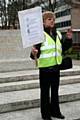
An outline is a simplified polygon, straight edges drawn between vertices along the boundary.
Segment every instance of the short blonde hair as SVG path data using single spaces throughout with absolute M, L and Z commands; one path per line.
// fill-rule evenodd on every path
M 42 15 L 43 17 L 43 21 L 44 21 L 48 18 L 52 18 L 53 17 L 55 21 L 55 14 L 51 11 L 45 11 L 45 13 L 44 11 Z

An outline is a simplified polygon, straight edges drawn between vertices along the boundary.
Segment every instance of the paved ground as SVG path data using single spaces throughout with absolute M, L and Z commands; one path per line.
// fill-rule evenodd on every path
M 12 112 L 0 114 L 0 120 L 42 120 L 41 117 L 40 112 L 40 108 L 36 108 L 34 109 L 24 110 Z M 60 104 L 61 110 L 62 112 L 65 116 L 65 120 L 80 120 L 80 101 L 75 101 L 77 102 L 72 102 Z M 60 119 L 53 118 L 53 120 L 58 120 Z

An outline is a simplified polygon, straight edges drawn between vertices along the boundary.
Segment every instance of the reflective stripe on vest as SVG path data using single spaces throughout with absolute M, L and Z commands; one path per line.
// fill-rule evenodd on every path
M 46 36 L 46 41 L 41 44 L 41 49 L 40 47 L 41 52 L 40 56 L 38 60 L 38 66 L 39 68 L 44 67 L 55 66 L 53 65 L 61 64 L 62 60 L 62 48 L 60 40 L 57 35 L 56 39 L 56 43 L 52 38 L 53 37 L 51 37 L 45 32 L 44 31 L 45 38 Z

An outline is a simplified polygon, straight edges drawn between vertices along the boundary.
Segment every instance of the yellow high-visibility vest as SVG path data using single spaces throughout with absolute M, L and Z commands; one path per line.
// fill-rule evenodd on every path
M 38 66 L 39 68 L 48 67 L 61 64 L 62 60 L 62 45 L 60 40 L 61 34 L 58 30 L 57 33 L 58 34 L 56 38 L 56 43 L 51 36 L 49 36 L 45 31 L 44 34 L 46 39 L 45 42 L 42 43 L 40 48 L 41 52 L 40 56 L 37 62 L 38 62 Z

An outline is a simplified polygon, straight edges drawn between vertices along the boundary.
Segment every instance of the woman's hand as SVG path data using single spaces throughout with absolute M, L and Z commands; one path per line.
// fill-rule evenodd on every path
M 38 52 L 38 50 L 34 47 L 32 47 L 32 52 L 33 56 L 37 56 Z
M 69 28 L 66 34 L 66 36 L 68 39 L 72 39 L 72 30 L 70 29 Z

